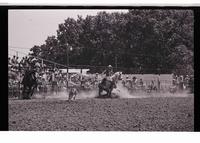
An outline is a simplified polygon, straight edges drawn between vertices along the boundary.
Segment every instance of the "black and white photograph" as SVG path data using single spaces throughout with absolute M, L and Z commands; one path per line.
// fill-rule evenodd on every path
M 194 10 L 186 7 L 180 9 L 170 8 L 152 8 L 122 7 L 124 8 L 78 9 L 8 9 L 8 16 L 8 125 L 9 131 L 172 131 L 190 132 L 194 130 Z

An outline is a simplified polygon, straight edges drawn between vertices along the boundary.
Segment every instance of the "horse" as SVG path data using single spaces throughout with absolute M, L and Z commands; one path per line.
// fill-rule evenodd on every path
M 111 97 L 112 90 L 115 88 L 117 88 L 117 86 L 116 86 L 118 82 L 118 80 L 121 80 L 121 74 L 123 73 L 119 72 L 117 72 L 113 74 L 109 79 L 107 78 L 103 78 L 102 82 L 100 82 L 98 86 L 99 88 L 99 98 L 101 95 L 102 91 L 106 91 L 107 94 L 105 94 L 109 97 Z
M 37 79 L 36 79 L 34 71 L 25 71 L 25 74 L 22 80 L 23 88 L 22 95 L 24 100 L 25 99 L 30 99 L 30 98 L 33 94 L 35 88 L 37 88 Z
M 111 80 L 115 81 L 116 85 L 120 79 L 121 81 L 122 79 L 122 72 L 118 72 L 114 73 L 111 77 L 110 76 Z
M 99 85 L 98 84 L 99 90 L 99 98 L 101 95 L 102 91 L 106 91 L 107 92 L 107 96 L 110 97 L 111 95 L 112 90 L 115 88 L 116 88 L 116 86 L 115 82 L 108 80 L 106 80 L 105 77 Z

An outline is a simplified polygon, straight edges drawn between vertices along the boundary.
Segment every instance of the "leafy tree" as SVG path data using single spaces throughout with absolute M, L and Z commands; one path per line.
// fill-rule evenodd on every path
M 63 23 L 59 24 L 57 32 L 57 37 L 55 36 L 48 37 L 44 44 L 40 46 L 35 46 L 31 49 L 32 55 L 55 61 L 66 65 L 67 59 L 67 52 L 69 53 L 70 65 L 83 65 L 102 66 L 106 66 L 109 64 L 118 66 L 118 70 L 122 70 L 128 72 L 139 72 L 138 68 L 144 73 L 156 73 L 160 68 L 163 73 L 169 73 L 177 69 L 176 72 L 187 73 L 193 73 L 193 27 L 194 20 L 193 11 L 189 10 L 163 10 L 155 9 L 157 10 L 147 9 L 131 9 L 126 13 L 117 13 L 119 12 L 111 13 L 101 12 L 94 16 L 87 16 L 84 18 L 78 16 L 77 20 L 68 17 Z M 73 51 L 69 51 L 69 47 L 73 47 Z M 102 68 L 96 68 L 98 72 Z

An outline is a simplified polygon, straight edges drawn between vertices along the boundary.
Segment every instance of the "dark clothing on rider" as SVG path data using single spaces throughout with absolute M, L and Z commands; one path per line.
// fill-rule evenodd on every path
M 23 87 L 22 96 L 23 94 L 23 99 L 30 99 L 30 96 L 32 96 L 35 88 L 37 87 L 37 82 L 35 74 L 35 71 L 33 70 L 27 70 L 26 69 L 25 74 L 22 81 Z
M 106 76 L 111 76 L 113 73 L 114 72 L 110 69 L 107 69 L 105 72 Z
M 33 70 L 26 70 L 25 73 L 22 83 L 23 84 L 27 84 L 25 80 L 29 78 L 29 76 L 32 76 L 33 79 L 36 80 L 35 73 L 35 71 Z
M 101 83 L 104 84 L 106 81 L 107 80 L 109 79 L 106 77 L 109 77 L 113 75 L 113 71 L 112 68 L 109 68 L 104 71 L 106 75 L 106 76 L 102 81 Z
M 107 79 L 105 78 L 104 77 L 101 83 L 104 84 L 105 83 Z

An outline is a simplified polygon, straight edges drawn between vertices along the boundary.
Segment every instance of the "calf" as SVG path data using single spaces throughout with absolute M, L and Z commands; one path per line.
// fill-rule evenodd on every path
M 78 92 L 76 88 L 74 88 L 74 87 L 70 89 L 69 94 L 68 100 L 70 101 L 71 100 L 75 100 L 76 96 Z

